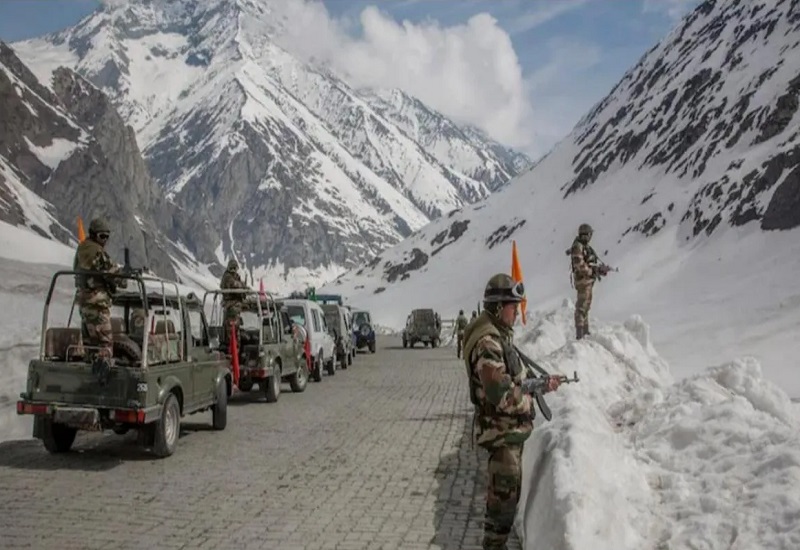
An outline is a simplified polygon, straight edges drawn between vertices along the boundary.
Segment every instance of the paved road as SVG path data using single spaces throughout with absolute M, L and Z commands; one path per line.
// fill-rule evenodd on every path
M 0 548 L 71 549 L 203 549 L 207 548 L 258 549 L 480 549 L 485 483 L 484 452 L 469 448 L 470 407 L 461 363 L 455 360 L 452 348 L 403 350 L 396 339 L 383 338 L 376 354 L 359 354 L 352 367 L 310 385 L 304 393 L 292 394 L 286 384 L 277 404 L 265 404 L 257 391 L 230 402 L 227 430 L 216 432 L 209 430 L 210 413 L 188 417 L 175 455 L 161 461 L 135 446 L 134 435 L 92 435 L 77 441 L 74 453 L 50 456 L 36 440 L 0 443 Z

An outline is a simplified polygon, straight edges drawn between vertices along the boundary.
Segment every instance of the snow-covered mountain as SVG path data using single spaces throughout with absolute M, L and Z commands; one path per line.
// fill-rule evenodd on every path
M 800 353 L 796 340 L 800 319 L 800 291 L 797 286 L 800 258 L 800 3 L 783 0 L 703 2 L 645 55 L 553 151 L 530 170 L 487 199 L 438 219 L 360 268 L 350 271 L 322 290 L 345 294 L 353 304 L 372 308 L 378 323 L 399 327 L 412 307 L 437 307 L 446 316 L 477 307 L 486 280 L 495 272 L 510 270 L 511 242 L 516 239 L 532 309 L 551 307 L 574 293 L 570 284 L 568 249 L 580 223 L 589 222 L 595 230 L 593 245 L 606 262 L 619 268 L 596 286 L 592 313 L 606 317 L 641 313 L 654 325 L 658 346 L 671 362 L 693 369 L 746 352 L 761 357 L 765 368 L 800 397 L 800 381 L 779 370 L 787 359 L 787 346 Z
M 356 90 L 325 68 L 308 64 L 279 46 L 275 39 L 290 22 L 284 3 L 276 0 L 140 0 L 124 3 L 111 3 L 65 31 L 12 45 L 44 83 L 58 65 L 72 68 L 111 97 L 124 119 L 132 125 L 152 175 L 175 203 L 191 213 L 197 224 L 212 224 L 217 234 L 181 243 L 205 263 L 221 263 L 234 256 L 256 277 L 262 276 L 276 290 L 289 274 L 292 286 L 331 277 L 368 259 L 440 215 L 480 200 L 531 165 L 526 157 L 505 148 L 471 128 L 462 128 L 400 91 Z
M 61 243 L 75 244 L 76 218 L 81 215 L 87 221 L 96 214 L 113 215 L 114 234 L 109 244 L 110 252 L 121 261 L 123 247 L 129 247 L 134 265 L 147 266 L 163 275 L 174 277 L 176 264 L 193 264 L 190 256 L 173 243 L 185 240 L 188 214 L 164 199 L 164 194 L 150 179 L 131 128 L 125 125 L 106 97 L 96 88 L 71 70 L 64 68 L 56 70 L 51 81 L 45 86 L 33 75 L 8 46 L 0 41 L 0 169 L 0 220 Z M 197 223 L 192 223 L 192 234 L 197 235 Z

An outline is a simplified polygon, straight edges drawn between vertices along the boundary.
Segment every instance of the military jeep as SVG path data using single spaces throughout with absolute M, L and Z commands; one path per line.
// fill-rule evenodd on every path
M 244 392 L 250 392 L 256 383 L 264 394 L 267 403 L 278 402 L 282 381 L 287 379 L 293 392 L 305 392 L 308 380 L 308 372 L 304 354 L 303 341 L 298 338 L 292 328 L 286 309 L 277 304 L 272 296 L 265 292 L 246 289 L 226 289 L 205 292 L 203 303 L 207 312 L 210 307 L 211 332 L 220 351 L 233 362 L 231 343 L 234 337 L 229 328 L 224 326 L 224 314 L 222 303 L 226 295 L 241 295 L 241 314 L 235 332 L 236 346 L 239 369 L 238 388 Z
M 376 353 L 376 334 L 373 328 L 370 311 L 360 309 L 356 309 L 352 311 L 352 326 L 355 337 L 355 346 L 357 350 L 367 347 L 371 353 Z
M 413 347 L 417 342 L 421 342 L 435 348 L 440 343 L 441 326 L 441 322 L 438 314 L 432 309 L 414 309 L 407 318 L 406 325 L 402 333 L 402 339 L 403 347 Z
M 42 440 L 46 449 L 53 454 L 71 450 L 78 430 L 99 431 L 110 429 L 121 435 L 132 429 L 137 430 L 139 443 L 161 458 L 172 455 L 179 440 L 181 417 L 211 409 L 213 428 L 223 430 L 227 422 L 227 401 L 231 391 L 231 374 L 226 359 L 210 347 L 206 320 L 200 300 L 193 294 L 182 296 L 176 283 L 137 273 L 116 274 L 86 273 L 87 276 L 127 279 L 125 284 L 120 281 L 112 299 L 111 320 L 113 343 L 113 360 L 96 358 L 98 348 L 87 345 L 88 333 L 82 320 L 73 320 L 76 306 L 73 302 L 67 323 L 49 326 L 50 305 L 57 282 L 72 284 L 78 272 L 60 270 L 52 278 L 44 308 L 39 358 L 30 361 L 26 389 L 17 403 L 17 414 L 35 415 L 33 436 Z

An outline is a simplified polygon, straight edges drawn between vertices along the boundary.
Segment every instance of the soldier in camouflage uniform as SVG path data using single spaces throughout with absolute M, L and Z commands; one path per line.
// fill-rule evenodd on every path
M 523 393 L 521 385 L 526 376 L 519 356 L 513 347 L 513 327 L 517 316 L 518 306 L 524 296 L 524 285 L 515 283 L 509 275 L 500 273 L 490 278 L 484 292 L 484 310 L 465 330 L 464 358 L 469 378 L 470 397 L 475 407 L 476 442 L 489 452 L 488 469 L 488 482 L 483 545 L 483 549 L 504 549 L 514 522 L 521 486 L 521 468 L 523 445 L 532 432 L 534 411 L 531 395 Z M 546 391 L 554 391 L 560 384 L 558 377 L 550 377 Z
M 579 232 L 570 249 L 571 263 L 573 284 L 577 294 L 574 318 L 575 322 L 576 338 L 580 339 L 589 334 L 589 311 L 591 306 L 593 286 L 599 274 L 604 276 L 607 272 L 605 266 L 598 266 L 598 256 L 589 244 L 593 231 L 589 224 L 584 223 L 579 226 Z
M 465 315 L 463 310 L 460 310 L 457 318 L 455 324 L 455 330 L 457 338 L 457 357 L 461 358 L 461 352 L 463 344 L 463 339 L 464 331 L 468 323 L 468 321 Z
M 112 304 L 112 297 L 117 288 L 127 286 L 127 280 L 120 278 L 81 275 L 86 272 L 119 273 L 121 268 L 111 260 L 104 247 L 110 236 L 110 226 L 106 220 L 98 218 L 91 221 L 89 227 L 89 235 L 77 248 L 73 266 L 73 270 L 80 274 L 76 276 L 76 291 L 80 314 L 83 322 L 84 335 L 90 347 L 99 348 L 95 355 L 99 358 L 110 360 L 113 356 L 113 345 L 110 308 Z
M 247 298 L 244 294 L 234 293 L 229 294 L 224 294 L 222 300 L 222 305 L 224 312 L 224 317 L 226 326 L 232 321 L 238 326 L 243 304 Z M 239 265 L 235 259 L 231 259 L 228 263 L 227 268 L 222 277 L 220 283 L 221 290 L 238 289 L 245 289 L 246 285 L 242 280 L 238 272 Z

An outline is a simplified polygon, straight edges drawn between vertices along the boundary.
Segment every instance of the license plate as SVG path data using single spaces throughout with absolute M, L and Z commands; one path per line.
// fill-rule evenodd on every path
M 96 426 L 99 422 L 99 414 L 96 409 L 76 408 L 57 408 L 54 413 L 54 421 L 74 427 L 91 427 Z

